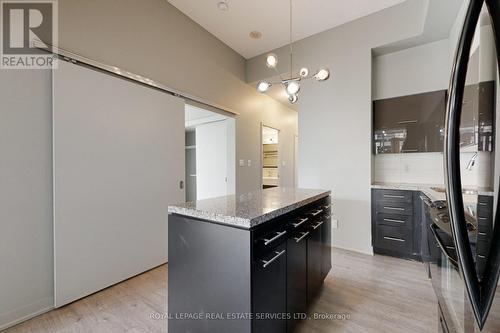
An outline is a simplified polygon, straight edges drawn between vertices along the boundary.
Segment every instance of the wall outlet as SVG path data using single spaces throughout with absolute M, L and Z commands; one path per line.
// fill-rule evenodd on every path
M 332 219 L 332 225 L 333 229 L 338 229 L 338 220 L 336 219 Z
M 244 167 L 245 165 L 245 161 L 242 159 L 239 160 L 239 165 L 240 167 Z
M 249 159 L 247 162 L 248 167 L 251 167 L 252 163 L 251 159 L 250 161 Z

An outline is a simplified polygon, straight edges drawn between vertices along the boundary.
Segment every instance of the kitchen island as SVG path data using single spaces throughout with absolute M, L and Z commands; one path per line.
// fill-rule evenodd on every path
M 307 311 L 308 306 L 317 294 L 331 267 L 331 206 L 330 191 L 288 188 L 271 188 L 239 195 L 234 195 L 169 206 L 168 231 L 169 264 L 168 269 L 168 331 L 177 333 L 192 332 L 248 333 L 253 332 L 292 332 Z

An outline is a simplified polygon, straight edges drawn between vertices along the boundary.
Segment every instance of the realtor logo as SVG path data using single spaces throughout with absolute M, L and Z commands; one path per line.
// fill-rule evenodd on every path
M 0 2 L 1 33 L 0 68 L 5 69 L 53 69 L 57 64 L 56 59 L 52 53 L 46 51 L 51 47 L 57 47 L 58 36 L 57 31 L 57 2 L 49 0 L 6 0 Z

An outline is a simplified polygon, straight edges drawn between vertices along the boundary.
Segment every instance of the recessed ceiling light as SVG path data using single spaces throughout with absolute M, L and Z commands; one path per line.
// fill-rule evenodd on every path
M 219 1 L 217 4 L 217 8 L 222 11 L 228 11 L 229 7 L 229 3 L 228 5 L 227 1 Z
M 249 37 L 253 39 L 261 39 L 262 37 L 262 32 L 258 31 L 252 31 L 249 33 Z

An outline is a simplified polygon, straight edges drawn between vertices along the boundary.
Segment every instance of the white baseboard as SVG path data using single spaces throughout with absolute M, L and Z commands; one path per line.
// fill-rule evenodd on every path
M 0 331 L 16 325 L 20 323 L 47 312 L 54 309 L 54 302 L 53 297 L 47 297 L 35 302 L 4 313 L 0 313 Z

